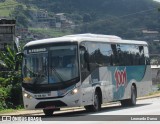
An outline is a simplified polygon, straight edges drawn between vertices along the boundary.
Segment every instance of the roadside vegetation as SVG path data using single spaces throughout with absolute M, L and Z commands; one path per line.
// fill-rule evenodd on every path
M 160 94 L 160 90 L 154 92 L 152 92 L 147 96 L 150 96 Z
M 15 0 L 2 0 L 4 1 L 0 0 L 3 2 L 0 2 L 0 17 L 6 17 L 10 16 L 11 13 L 14 9 L 19 3 Z
M 66 35 L 72 34 L 72 30 L 64 30 L 66 29 L 62 30 L 61 30 L 49 28 L 43 29 L 45 28 L 29 28 L 29 31 L 35 35 L 39 35 L 38 36 L 40 35 L 42 37 L 50 38 L 63 36 Z
M 16 58 L 15 60 L 16 51 L 11 48 L 12 47 L 7 46 L 5 51 L 0 51 L 0 67 L 5 71 L 0 71 L 0 110 L 7 109 L 14 109 L 21 108 L 22 104 L 22 98 L 21 83 L 22 79 L 21 78 L 21 73 L 19 69 L 19 71 L 15 71 L 16 60 L 17 61 L 20 63 L 22 59 L 20 58 Z

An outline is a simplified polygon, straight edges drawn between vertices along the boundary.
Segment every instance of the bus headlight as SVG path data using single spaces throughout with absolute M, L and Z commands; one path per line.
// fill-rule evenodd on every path
M 31 99 L 33 97 L 31 95 L 25 92 L 23 92 L 23 96 L 26 98 Z
M 77 94 L 79 91 L 79 90 L 80 89 L 76 88 L 71 91 L 71 95 Z
M 78 89 L 77 88 L 72 91 L 74 95 L 75 94 L 78 93 Z

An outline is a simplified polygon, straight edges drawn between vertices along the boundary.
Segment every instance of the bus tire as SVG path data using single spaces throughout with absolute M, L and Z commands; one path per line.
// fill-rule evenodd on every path
M 47 116 L 52 116 L 54 111 L 55 110 L 49 109 L 43 109 L 43 111 L 46 117 Z
M 121 100 L 121 106 L 125 107 L 128 106 L 128 99 L 124 99 L 126 100 Z
M 88 112 L 89 111 L 93 112 L 100 111 L 101 107 L 100 97 L 97 91 L 95 91 L 94 97 L 94 101 L 93 105 L 85 106 L 85 108 Z
M 88 105 L 83 107 L 87 110 L 86 111 L 90 112 L 91 110 L 92 112 L 91 105 Z
M 134 85 L 132 85 L 131 90 L 131 98 L 128 100 L 130 101 L 128 101 L 130 106 L 135 106 L 136 104 L 137 93 L 136 89 Z
M 132 85 L 131 90 L 131 98 L 129 99 L 121 100 L 121 105 L 125 107 L 128 106 L 135 106 L 136 104 L 137 93 L 136 90 L 135 86 Z

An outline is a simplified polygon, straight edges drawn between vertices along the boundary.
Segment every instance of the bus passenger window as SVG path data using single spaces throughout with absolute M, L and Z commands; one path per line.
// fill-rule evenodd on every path
M 144 46 L 144 53 L 145 61 L 145 65 L 150 65 L 149 53 L 148 48 L 147 46 Z
M 112 65 L 112 56 L 111 58 L 112 54 L 112 50 L 110 44 L 102 43 L 100 45 L 100 54 L 101 52 L 100 57 L 100 62 L 102 66 L 107 66 Z
M 111 44 L 112 52 L 113 52 L 112 59 L 113 65 L 116 65 L 114 66 L 119 65 L 119 61 L 118 63 L 119 59 L 118 61 L 118 56 L 116 44 Z
M 144 49 L 143 46 L 139 46 L 139 53 L 140 57 L 139 62 L 140 65 L 144 65 L 145 63 L 144 53 Z

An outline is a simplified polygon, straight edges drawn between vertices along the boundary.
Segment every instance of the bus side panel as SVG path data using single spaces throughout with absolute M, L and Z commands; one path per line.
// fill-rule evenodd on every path
M 151 68 L 149 64 L 148 66 L 146 66 L 145 74 L 143 78 L 140 83 L 138 81 L 137 86 L 137 97 L 139 97 L 149 94 L 151 91 L 152 93 L 152 81 Z
M 92 86 L 91 75 L 89 75 L 82 83 L 82 90 L 81 88 L 82 93 L 81 91 L 82 97 L 82 104 L 83 106 L 88 105 L 94 104 L 93 103 L 93 92 L 94 88 Z
M 106 67 L 101 67 L 100 70 L 100 82 L 102 89 L 101 87 L 104 96 L 103 97 L 103 102 L 115 101 L 125 99 L 127 99 L 131 97 L 131 85 L 134 83 L 136 85 L 137 91 L 137 95 L 138 97 L 143 96 L 151 92 L 151 84 L 152 86 L 151 77 L 151 71 L 150 66 L 146 66 L 142 65 L 143 66 L 124 66 Z
M 109 72 L 106 67 L 104 68 L 98 68 L 93 71 L 82 83 L 82 105 L 92 105 L 94 101 L 94 99 L 93 99 L 96 87 L 100 87 L 102 92 L 102 102 L 107 102 L 109 98 L 111 102 L 113 98 L 113 97 L 112 93 L 113 94 L 111 81 L 108 79 L 111 79 L 108 73 L 109 73 Z M 111 95 L 108 95 L 106 94 L 110 94 Z M 111 76 L 111 73 L 110 74 Z
M 82 83 L 82 100 L 83 104 L 81 105 L 88 105 L 93 104 L 93 97 L 95 90 L 96 87 L 99 86 L 101 87 L 102 95 L 102 101 L 103 103 L 112 101 L 116 101 L 124 99 L 129 99 L 131 96 L 131 87 L 133 83 L 136 85 L 137 93 L 137 97 L 143 96 L 151 92 L 151 84 L 152 86 L 151 77 L 151 71 L 150 66 L 141 65 L 139 66 L 118 66 L 102 67 L 98 68 L 87 77 Z M 100 77 L 96 76 L 97 79 L 93 76 L 96 72 L 99 76 Z
M 112 75 L 112 71 L 111 71 L 106 67 L 101 67 L 99 68 L 100 74 L 100 81 L 99 81 L 101 85 L 102 95 L 102 101 L 103 103 L 111 101 L 113 101 L 114 96 L 113 92 L 114 94 L 115 85 L 111 82 L 113 82 Z
M 112 82 L 115 87 L 114 92 L 113 101 L 121 100 L 123 99 L 127 99 L 131 97 L 131 85 L 134 83 L 136 85 L 137 91 L 137 96 L 143 96 L 151 92 L 151 70 L 149 66 L 145 66 L 144 65 L 140 66 L 124 66 L 110 67 L 109 70 L 111 70 L 112 74 Z

